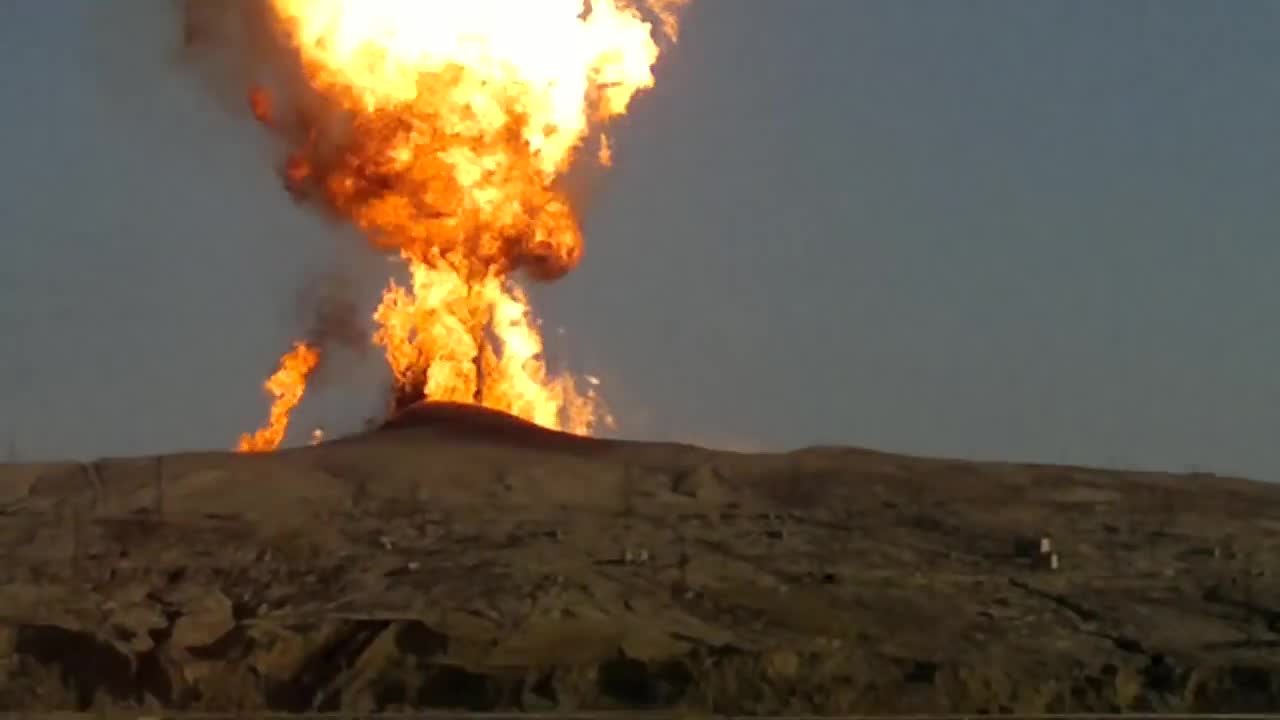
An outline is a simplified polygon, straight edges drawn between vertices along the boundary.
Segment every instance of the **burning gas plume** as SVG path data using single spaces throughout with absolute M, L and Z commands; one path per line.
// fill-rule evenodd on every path
M 291 194 L 357 226 L 378 248 L 398 255 L 408 267 L 409 284 L 389 283 L 374 316 L 374 343 L 384 351 L 396 385 L 397 405 L 424 399 L 484 404 L 548 427 L 586 434 L 608 420 L 593 387 L 547 371 L 539 328 L 515 275 L 519 270 L 541 281 L 557 278 L 576 266 L 584 247 L 569 197 L 558 183 L 586 146 L 602 166 L 615 159 L 603 125 L 625 112 L 636 93 L 652 85 L 661 42 L 674 42 L 681 0 L 264 0 L 242 16 L 262 25 L 255 37 L 268 39 L 270 63 L 298 74 L 297 91 L 284 91 L 265 82 L 250 89 L 248 110 L 291 143 L 282 177 Z M 285 356 L 267 388 L 275 398 L 267 427 L 241 441 L 241 450 L 275 449 L 324 349 L 300 342 Z M 187 37 L 203 37 L 211 3 L 192 0 Z
M 282 441 L 287 430 L 290 414 L 302 398 L 307 378 L 315 368 L 319 360 L 319 352 L 304 343 L 299 342 L 281 358 L 281 367 L 264 383 L 264 388 L 273 398 L 267 425 L 254 433 L 242 435 L 237 446 L 238 450 L 244 452 L 265 451 L 275 449 Z

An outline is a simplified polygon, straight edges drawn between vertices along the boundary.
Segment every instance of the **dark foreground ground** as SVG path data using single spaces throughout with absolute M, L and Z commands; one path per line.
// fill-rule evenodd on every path
M 740 455 L 679 446 L 597 442 L 546 434 L 500 418 L 438 407 L 368 436 L 272 455 L 194 454 L 0 469 L 0 710 L 116 709 L 138 706 L 212 710 L 396 710 L 423 708 L 547 711 L 676 708 L 693 713 L 1260 711 L 1280 709 L 1280 487 L 1214 477 L 1122 473 L 1074 468 L 929 460 L 848 449 L 813 449 L 778 455 Z M 1060 554 L 1059 570 L 1038 569 L 1014 550 L 1019 540 L 1043 535 Z

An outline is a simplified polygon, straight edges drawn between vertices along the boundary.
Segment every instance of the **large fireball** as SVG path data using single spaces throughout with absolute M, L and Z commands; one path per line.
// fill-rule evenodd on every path
M 586 144 L 595 142 L 602 165 L 612 156 L 602 126 L 625 111 L 637 92 L 653 84 L 659 32 L 674 40 L 676 0 L 375 0 L 265 0 L 275 40 L 300 65 L 310 92 L 331 112 L 297 113 L 297 117 L 273 118 L 273 100 L 262 87 L 251 92 L 250 109 L 264 123 L 287 126 L 293 146 L 283 177 L 291 192 L 358 226 L 380 248 L 396 253 L 407 265 L 411 281 L 406 287 L 391 281 L 375 314 L 375 342 L 384 350 L 401 398 L 479 403 L 549 427 L 586 434 L 609 420 L 591 386 L 546 370 L 540 331 L 513 273 L 551 280 L 571 270 L 582 255 L 583 239 L 569 199 L 556 183 Z M 307 376 L 297 375 L 299 398 Z M 272 449 L 275 444 L 259 442 L 252 449 Z

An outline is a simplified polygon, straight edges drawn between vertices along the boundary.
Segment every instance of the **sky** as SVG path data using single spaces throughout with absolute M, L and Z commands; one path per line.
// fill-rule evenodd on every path
M 680 440 L 749 451 L 835 443 L 931 455 L 1217 472 L 1280 480 L 1280 301 L 1277 193 L 1280 188 L 1280 4 L 1264 1 L 1056 2 L 931 0 L 694 0 L 678 44 L 658 63 L 656 85 L 613 130 L 615 167 L 595 186 L 582 214 L 587 254 L 573 274 L 532 291 L 556 366 L 599 376 L 622 437 Z M 0 94 L 6 126 L 0 146 L 0 435 L 24 459 L 79 458 L 227 447 L 266 417 L 261 383 L 299 329 L 297 293 L 316 282 L 346 282 L 372 309 L 390 267 L 351 232 L 322 221 L 288 200 L 273 171 L 277 148 L 240 108 L 221 105 L 175 56 L 179 24 L 168 1 L 6 0 L 0 3 Z M 336 433 L 354 429 L 379 405 L 385 370 L 376 356 L 348 359 L 298 409 L 294 443 L 317 425 Z

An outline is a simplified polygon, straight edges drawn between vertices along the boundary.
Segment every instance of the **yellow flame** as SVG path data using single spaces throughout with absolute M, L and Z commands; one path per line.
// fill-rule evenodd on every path
M 593 0 L 588 13 L 582 0 L 272 0 L 277 12 L 285 23 L 319 87 L 332 91 L 370 112 L 415 103 L 420 97 L 422 77 L 465 68 L 446 101 L 469 110 L 445 121 L 477 124 L 490 131 L 503 128 L 509 121 L 506 100 L 515 98 L 526 117 L 524 138 L 546 172 L 562 171 L 587 129 L 589 118 L 604 119 L 624 113 L 635 93 L 654 84 L 652 69 L 659 52 L 650 27 L 635 10 L 615 0 Z M 674 28 L 674 15 L 668 11 L 663 20 Z
M 300 342 L 281 358 L 280 367 L 264 384 L 264 388 L 273 398 L 267 424 L 253 434 L 243 434 L 236 449 L 241 452 L 264 452 L 276 449 L 284 439 L 288 427 L 290 414 L 303 397 L 307 378 L 317 365 L 320 357 L 318 351 Z

